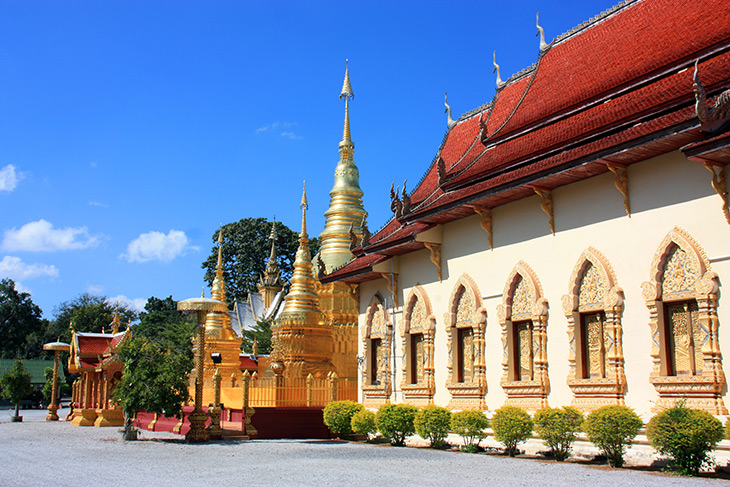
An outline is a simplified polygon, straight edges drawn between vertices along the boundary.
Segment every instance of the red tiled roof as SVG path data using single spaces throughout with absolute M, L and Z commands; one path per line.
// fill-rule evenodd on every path
M 258 370 L 258 362 L 252 358 L 248 355 L 241 354 L 239 355 L 240 369 L 243 370 Z
M 699 74 L 710 96 L 730 87 L 730 25 L 726 0 L 705 0 L 698 2 L 679 0 L 645 0 L 625 4 L 561 37 L 539 56 L 536 65 L 510 80 L 498 93 L 492 103 L 461 118 L 447 134 L 435 160 L 443 159 L 446 174 L 440 188 L 437 163 L 433 163 L 411 196 L 412 208 L 402 225 L 394 219 L 374 235 L 359 257 L 327 278 L 345 276 L 369 267 L 374 252 L 384 254 L 395 245 L 403 246 L 403 240 L 429 228 L 429 223 L 463 217 L 469 212 L 453 210 L 490 196 L 492 203 L 501 204 L 532 193 L 528 185 L 541 181 L 555 186 L 605 171 L 605 167 L 594 165 L 607 157 L 629 163 L 680 147 L 701 136 L 697 130 L 699 123 L 693 110 L 692 65 L 699 58 Z M 480 140 L 480 119 L 487 123 L 487 138 L 484 145 Z M 554 176 L 569 171 L 571 175 L 560 178 Z M 593 163 L 580 171 L 575 168 Z
M 389 258 L 388 256 L 373 253 L 353 260 L 349 263 L 327 275 L 323 280 L 323 282 L 329 282 L 337 280 L 339 277 L 347 275 L 356 274 L 362 271 L 369 272 L 373 266 Z
M 78 351 L 79 354 L 102 354 L 110 351 L 110 344 L 114 336 L 113 335 L 103 336 L 99 336 L 102 334 L 88 334 L 78 333 L 76 334 L 79 346 Z

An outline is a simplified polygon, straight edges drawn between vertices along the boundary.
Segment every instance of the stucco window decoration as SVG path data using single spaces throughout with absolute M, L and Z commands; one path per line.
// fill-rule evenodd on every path
M 562 304 L 568 322 L 569 352 L 569 371 L 568 384 L 574 394 L 573 405 L 584 411 L 590 411 L 606 405 L 623 405 L 626 388 L 622 342 L 622 329 L 621 318 L 623 307 L 623 290 L 616 285 L 615 273 L 605 257 L 593 247 L 589 247 L 582 254 L 574 268 L 569 283 L 569 294 L 563 295 Z
M 486 311 L 482 305 L 480 290 L 469 275 L 464 274 L 460 277 L 453 290 L 449 299 L 449 311 L 443 316 L 447 334 L 448 358 L 448 369 L 446 386 L 452 397 L 447 407 L 457 409 L 468 409 L 473 408 L 486 409 L 485 397 L 487 390 L 485 358 L 485 343 Z
M 503 375 L 501 384 L 507 396 L 505 405 L 518 406 L 531 411 L 548 407 L 547 396 L 549 392 L 549 382 L 547 370 L 547 337 L 546 333 L 548 302 L 543 296 L 541 285 L 534 272 L 526 263 L 520 261 L 513 269 L 507 281 L 503 294 L 503 303 L 497 307 L 502 330 L 503 360 Z
M 378 294 L 372 298 L 366 314 L 366 325 L 363 330 L 363 347 L 365 358 L 362 374 L 362 386 L 364 397 L 363 404 L 367 407 L 376 407 L 385 403 L 389 400 L 392 391 L 390 357 L 392 349 L 392 323 L 385 307 L 382 299 Z
M 425 292 L 419 285 L 411 290 L 406 301 L 405 317 L 400 326 L 400 332 L 402 340 L 403 360 L 403 370 L 401 386 L 405 402 L 418 406 L 432 404 L 435 391 L 434 368 L 434 349 L 435 317 L 431 311 L 431 304 Z
M 709 261 L 700 245 L 683 229 L 675 227 L 664 239 L 655 254 L 650 269 L 650 280 L 642 284 L 642 293 L 650 313 L 649 323 L 651 332 L 653 369 L 649 378 L 660 396 L 652 410 L 657 411 L 675 404 L 683 399 L 688 407 L 702 409 L 712 414 L 729 414 L 721 398 L 725 382 L 718 339 L 717 297 L 719 286 L 717 274 L 711 271 Z

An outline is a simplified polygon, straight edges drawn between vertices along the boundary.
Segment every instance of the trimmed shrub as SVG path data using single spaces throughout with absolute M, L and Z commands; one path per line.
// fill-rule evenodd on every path
M 430 441 L 431 448 L 440 448 L 444 446 L 445 440 L 448 435 L 451 419 L 451 412 L 445 408 L 433 405 L 429 405 L 417 412 L 414 421 L 414 427 L 419 436 Z
M 711 467 L 714 461 L 709 453 L 723 437 L 724 432 L 722 423 L 707 412 L 688 408 L 681 403 L 673 407 L 665 410 L 653 417 L 647 426 L 646 434 L 650 443 L 659 453 L 670 457 L 672 466 L 680 475 L 696 475 L 704 467 Z
M 533 429 L 533 422 L 528 413 L 519 407 L 509 406 L 505 406 L 495 411 L 491 423 L 495 439 L 503 444 L 509 456 L 514 457 L 518 452 L 517 445 L 522 442 L 526 441 L 531 436 Z
M 725 433 L 725 437 L 726 439 L 730 439 L 730 418 L 728 418 L 727 422 L 726 420 Z
M 335 401 L 331 402 L 324 408 L 323 415 L 324 422 L 331 432 L 339 436 L 345 436 L 352 433 L 351 424 L 351 420 L 355 413 L 365 409 L 361 404 L 348 400 L 342 401 Z
M 458 412 L 453 414 L 451 418 L 451 430 L 456 434 L 462 437 L 463 444 L 461 451 L 473 453 L 478 451 L 478 446 L 481 440 L 486 437 L 485 429 L 489 427 L 489 420 L 481 410 L 473 409 Z
M 390 439 L 393 446 L 404 446 L 406 437 L 415 433 L 414 420 L 418 409 L 413 406 L 405 404 L 387 404 L 380 407 L 376 415 L 376 425 L 379 432 L 386 438 Z
M 643 424 L 641 419 L 632 409 L 625 406 L 615 405 L 600 408 L 591 412 L 583 424 L 583 428 L 589 440 L 598 447 L 607 458 L 609 465 L 621 468 L 624 462 L 623 456 L 626 449 L 630 447 Z
M 557 461 L 564 461 L 569 455 L 577 433 L 579 432 L 584 418 L 581 412 L 575 408 L 569 406 L 561 408 L 544 408 L 537 411 L 533 419 L 536 431 L 546 446 L 550 447 L 552 453 Z
M 369 435 L 374 435 L 377 430 L 375 424 L 375 413 L 366 409 L 357 412 L 352 416 L 351 423 L 351 428 L 353 432 L 357 434 L 366 435 L 369 440 Z

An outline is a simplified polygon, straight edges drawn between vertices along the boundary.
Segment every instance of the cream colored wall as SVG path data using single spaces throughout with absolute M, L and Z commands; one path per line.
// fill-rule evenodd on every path
M 393 401 L 400 402 L 401 360 L 400 322 L 403 303 L 413 287 L 420 283 L 430 299 L 437 324 L 435 339 L 436 404 L 446 405 L 450 397 L 446 387 L 447 347 L 444 320 L 451 292 L 461 274 L 468 273 L 479 287 L 487 313 L 486 340 L 486 358 L 488 389 L 486 400 L 489 409 L 499 408 L 507 398 L 499 384 L 502 374 L 502 342 L 497 313 L 506 279 L 517 262 L 523 260 L 535 271 L 549 304 L 547 332 L 550 387 L 549 402 L 551 406 L 570 405 L 572 394 L 566 383 L 568 372 L 568 324 L 561 305 L 561 297 L 568 292 L 569 279 L 582 251 L 591 246 L 603 253 L 614 269 L 618 284 L 625 292 L 624 312 L 622 317 L 625 364 L 628 386 L 625 403 L 647 418 L 657 395 L 649 380 L 651 370 L 649 316 L 641 294 L 641 283 L 649 279 L 649 268 L 654 254 L 666 234 L 676 226 L 683 228 L 702 246 L 711 262 L 711 269 L 720 276 L 719 343 L 726 356 L 730 356 L 730 299 L 723 291 L 722 283 L 730 280 L 730 259 L 721 258 L 730 255 L 730 228 L 721 211 L 721 200 L 711 187 L 711 175 L 700 163 L 688 161 L 678 152 L 637 163 L 628 169 L 632 216 L 628 217 L 623 208 L 623 197 L 614 186 L 614 175 L 609 173 L 557 189 L 553 192 L 556 235 L 552 235 L 538 195 L 493 209 L 494 250 L 489 250 L 487 238 L 476 215 L 444 226 L 442 249 L 443 282 L 439 283 L 427 249 L 399 257 L 399 309 L 394 315 L 396 323 L 396 362 Z M 361 288 L 359 353 L 363 356 L 362 337 L 366 309 L 375 291 L 389 297 L 385 279 L 362 284 Z

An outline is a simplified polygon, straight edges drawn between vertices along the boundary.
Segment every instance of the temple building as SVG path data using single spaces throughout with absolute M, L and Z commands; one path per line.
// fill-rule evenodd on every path
M 348 324 L 355 309 L 359 328 L 360 386 L 366 407 L 392 402 L 494 410 L 506 404 L 533 410 L 547 406 L 573 405 L 585 411 L 612 404 L 626 404 L 645 417 L 680 400 L 714 414 L 727 414 L 727 388 L 722 357 L 730 355 L 730 292 L 721 293 L 722 282 L 730 282 L 730 214 L 726 182 L 730 152 L 730 29 L 726 1 L 645 0 L 624 2 L 547 43 L 540 25 L 535 64 L 502 81 L 495 54 L 496 92 L 492 100 L 452 121 L 449 109 L 446 136 L 418 185 L 409 193 L 391 190 L 392 219 L 372 237 L 360 229 L 354 211 L 347 221 L 330 208 L 320 256 L 322 311 Z M 356 174 L 347 163 L 351 156 L 347 118 L 336 179 Z M 351 226 L 352 247 L 342 247 L 342 228 Z M 353 203 L 357 190 L 351 184 L 345 192 Z
M 74 426 L 121 426 L 124 422 L 123 411 L 112 400 L 114 389 L 121 380 L 123 365 L 115 351 L 132 335 L 129 327 L 120 333 L 120 319 L 117 311 L 114 316 L 111 326 L 111 333 L 83 333 L 72 330 L 72 335 L 68 366 L 69 373 L 79 374 L 72 387 L 72 402 L 73 410 L 70 418 Z

